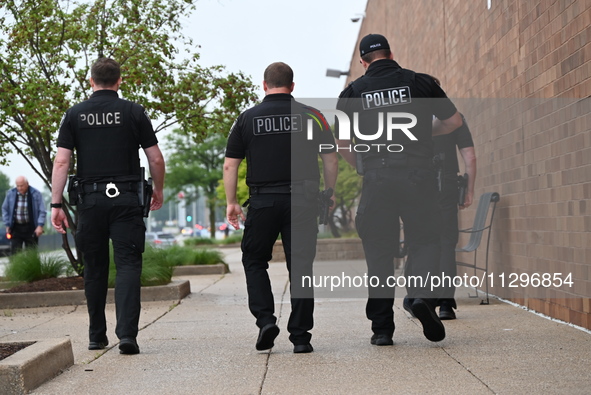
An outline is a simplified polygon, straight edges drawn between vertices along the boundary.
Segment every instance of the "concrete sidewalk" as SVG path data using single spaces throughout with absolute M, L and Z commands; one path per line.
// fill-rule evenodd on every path
M 402 309 L 402 298 L 396 298 L 394 347 L 378 347 L 370 345 L 370 324 L 364 314 L 365 298 L 325 298 L 317 300 L 312 343 L 316 351 L 310 354 L 293 354 L 286 327 L 290 307 L 285 264 L 273 263 L 269 270 L 274 289 L 281 332 L 270 352 L 257 352 L 254 346 L 258 332 L 247 306 L 246 289 L 239 249 L 224 249 L 231 274 L 181 277 L 191 281 L 192 294 L 179 303 L 163 302 L 144 302 L 138 340 L 142 354 L 132 356 L 119 354 L 114 333 L 114 305 L 108 305 L 110 349 L 99 352 L 87 350 L 87 315 L 85 306 L 11 310 L 0 312 L 0 341 L 11 341 L 70 337 L 76 364 L 57 377 L 34 390 L 34 394 L 266 394 L 451 393 L 468 394 L 503 393 L 548 393 L 589 394 L 591 386 L 591 334 L 561 323 L 555 322 L 492 298 L 490 305 L 481 306 L 478 299 L 467 298 L 467 290 L 458 290 L 458 320 L 445 322 L 447 337 L 443 342 L 431 343 L 423 337 L 420 323 Z M 324 266 L 338 265 L 342 262 L 317 262 L 317 271 L 321 272 Z

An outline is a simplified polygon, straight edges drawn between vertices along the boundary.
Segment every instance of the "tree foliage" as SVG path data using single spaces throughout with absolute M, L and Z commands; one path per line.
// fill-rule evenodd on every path
M 339 171 L 337 181 L 335 187 L 336 191 L 335 196 L 335 206 L 331 216 L 329 216 L 329 226 L 334 237 L 341 237 L 341 232 L 346 233 L 350 233 L 354 228 L 354 223 L 353 208 L 357 205 L 359 197 L 361 193 L 362 179 L 356 172 L 356 170 L 352 167 L 341 157 L 339 157 Z
M 5 174 L 2 172 L 0 172 L 0 201 L 3 201 L 5 196 L 6 196 L 7 191 L 12 188 L 9 177 Z
M 72 105 L 85 99 L 91 94 L 88 82 L 90 65 L 101 56 L 114 58 L 121 64 L 123 80 L 120 90 L 122 96 L 145 106 L 150 116 L 161 121 L 156 131 L 174 126 L 189 131 L 195 131 L 195 142 L 205 136 L 208 129 L 227 119 L 227 114 L 236 114 L 244 103 L 244 97 L 252 97 L 252 85 L 249 78 L 240 73 L 225 73 L 223 66 L 205 67 L 198 65 L 199 55 L 193 51 L 193 41 L 182 34 L 181 18 L 188 18 L 194 9 L 194 0 L 3 0 L 0 4 L 0 163 L 6 164 L 7 153 L 15 152 L 23 157 L 50 188 L 51 184 L 52 161 L 56 150 L 54 142 L 62 115 Z
M 211 134 L 200 142 L 196 142 L 193 137 L 179 129 L 175 129 L 167 138 L 167 146 L 173 153 L 168 157 L 166 182 L 168 187 L 175 193 L 183 191 L 188 203 L 195 200 L 203 193 L 207 199 L 207 205 L 210 215 L 210 230 L 212 237 L 215 233 L 215 213 L 217 205 L 217 194 L 216 189 L 218 182 L 222 177 L 226 137 L 222 134 Z

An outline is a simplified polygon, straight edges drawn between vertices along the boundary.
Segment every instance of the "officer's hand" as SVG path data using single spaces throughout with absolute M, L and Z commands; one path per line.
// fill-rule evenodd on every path
M 473 202 L 473 194 L 469 192 L 467 192 L 464 199 L 464 204 L 461 206 L 459 206 L 460 209 L 464 209 L 470 206 Z
M 162 190 L 153 189 L 153 193 L 150 208 L 151 211 L 157 210 L 161 208 L 163 203 L 163 194 Z
M 36 237 L 40 237 L 43 233 L 43 227 L 39 226 L 35 229 L 35 231 L 34 232 L 36 236 Z
M 245 217 L 241 207 L 240 204 L 236 203 L 237 204 L 231 204 L 227 205 L 227 211 L 226 209 L 227 218 L 228 222 L 236 229 L 240 228 L 239 218 L 240 219 L 245 222 Z
M 60 233 L 64 234 L 66 233 L 66 229 L 64 228 L 69 228 L 69 225 L 65 214 L 63 210 L 64 209 L 52 208 L 51 216 L 51 220 L 52 224 L 56 230 Z
M 336 198 L 334 192 L 333 194 L 330 199 L 331 199 L 332 203 L 329 208 L 329 212 L 332 212 L 336 207 Z

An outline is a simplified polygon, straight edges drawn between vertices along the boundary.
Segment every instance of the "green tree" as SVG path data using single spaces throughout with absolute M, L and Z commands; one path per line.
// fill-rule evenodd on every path
M 0 201 L 3 201 L 6 194 L 9 189 L 11 189 L 11 186 L 9 177 L 5 174 L 1 172 L 0 173 Z
M 173 152 L 168 156 L 166 181 L 168 186 L 176 193 L 183 191 L 188 204 L 203 194 L 206 198 L 209 212 L 210 232 L 213 238 L 215 234 L 216 211 L 218 204 L 217 186 L 223 175 L 224 152 L 226 144 L 226 137 L 221 134 L 211 134 L 200 142 L 195 141 L 193 137 L 176 128 L 167 138 L 168 143 L 167 147 Z
M 356 172 L 356 170 L 352 167 L 341 157 L 339 157 L 339 173 L 335 187 L 335 207 L 333 211 L 333 215 L 329 216 L 329 226 L 334 237 L 340 237 L 342 232 L 347 233 L 353 230 L 353 209 L 357 204 L 357 200 L 361 193 L 362 179 Z
M 236 114 L 245 99 L 252 96 L 252 82 L 241 73 L 227 74 L 222 66 L 204 68 L 198 64 L 199 55 L 192 52 L 193 42 L 182 34 L 180 20 L 190 16 L 196 0 L 90 0 L 86 1 L 52 0 L 3 0 L 0 4 L 0 163 L 5 164 L 8 152 L 15 152 L 22 156 L 50 188 L 52 163 L 55 152 L 55 136 L 63 113 L 74 104 L 85 99 L 90 93 L 88 79 L 90 65 L 98 58 L 103 56 L 115 58 L 121 65 L 124 82 L 121 87 L 121 96 L 144 105 L 152 118 L 161 120 L 156 131 L 176 125 L 185 130 L 204 131 L 228 114 Z M 74 210 L 68 219 L 74 233 L 76 229 Z M 206 135 L 195 135 L 196 141 Z

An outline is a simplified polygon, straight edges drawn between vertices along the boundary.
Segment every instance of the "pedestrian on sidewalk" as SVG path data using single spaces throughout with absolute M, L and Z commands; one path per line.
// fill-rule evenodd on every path
M 271 349 L 279 332 L 274 311 L 274 299 L 267 270 L 271 259 L 273 246 L 280 234 L 285 253 L 287 266 L 290 276 L 291 303 L 292 309 L 287 326 L 294 353 L 308 353 L 314 351 L 310 341 L 312 336 L 314 301 L 312 288 L 305 288 L 302 283 L 303 276 L 311 276 L 316 251 L 318 204 L 320 181 L 318 158 L 320 144 L 332 144 L 333 149 L 327 150 L 320 154 L 323 164 L 324 188 L 334 188 L 338 170 L 338 159 L 334 150 L 334 140 L 328 124 L 321 113 L 296 101 L 291 94 L 294 88 L 292 69 L 286 63 L 277 62 L 268 66 L 264 73 L 263 85 L 265 97 L 262 103 L 243 112 L 236 121 L 229 135 L 224 166 L 224 184 L 226 192 L 228 222 L 238 230 L 240 219 L 245 221 L 242 248 L 250 311 L 256 318 L 259 334 L 256 344 L 256 350 Z M 248 209 L 246 219 L 236 195 L 239 164 L 246 158 L 247 174 L 246 182 L 249 188 Z M 307 120 L 312 120 L 312 138 L 308 140 Z
M 38 247 L 38 238 L 43 234 L 46 217 L 46 210 L 42 195 L 40 191 L 30 186 L 26 177 L 22 176 L 18 176 L 15 181 L 16 187 L 9 190 L 7 193 L 2 206 L 2 216 L 6 229 L 6 234 L 10 235 L 11 251 L 11 255 L 23 249 L 23 248 Z
M 369 34 L 360 41 L 360 62 L 366 71 L 364 75 L 354 81 L 340 94 L 337 109 L 347 114 L 354 130 L 341 130 L 341 124 L 337 123 L 336 132 L 338 136 L 355 136 L 350 139 L 341 138 L 337 141 L 341 155 L 364 176 L 361 199 L 357 211 L 356 226 L 363 245 L 370 277 L 379 279 L 379 283 L 369 287 L 365 314 L 371 322 L 372 335 L 369 343 L 378 346 L 393 345 L 394 328 L 394 287 L 388 285 L 388 279 L 394 277 L 394 260 L 399 248 L 399 217 L 403 220 L 405 243 L 408 247 L 407 268 L 411 268 L 411 274 L 424 281 L 407 282 L 407 291 L 412 301 L 410 308 L 422 324 L 425 337 L 432 342 L 445 339 L 445 329 L 435 310 L 437 297 L 428 287 L 428 277 L 440 275 L 439 269 L 441 213 L 437 204 L 436 174 L 433 168 L 432 135 L 449 133 L 461 125 L 461 117 L 454 105 L 430 76 L 402 68 L 394 59 L 387 39 L 381 34 Z M 384 228 L 384 224 L 395 227 L 394 232 Z M 346 149 L 359 144 L 360 149 Z M 389 131 L 384 132 L 386 124 Z
M 140 312 L 140 279 L 145 241 L 145 225 L 143 219 L 143 209 L 138 196 L 139 185 L 144 185 L 140 164 L 139 147 L 143 148 L 149 163 L 150 174 L 153 180 L 153 194 L 149 210 L 157 210 L 162 206 L 165 165 L 150 119 L 141 105 L 119 98 L 117 93 L 122 82 L 120 66 L 114 59 L 100 58 L 92 65 L 90 81 L 93 93 L 89 99 L 70 108 L 65 114 L 60 127 L 57 142 L 57 153 L 54 163 L 52 181 L 52 224 L 58 232 L 65 234 L 68 223 L 62 207 L 62 200 L 72 154 L 76 150 L 76 176 L 70 185 L 77 199 L 78 221 L 76 236 L 76 249 L 82 253 L 84 260 L 84 285 L 90 322 L 89 329 L 89 350 L 104 349 L 108 344 L 105 310 L 109 269 L 109 239 L 112 240 L 116 270 L 115 302 L 117 323 L 115 333 L 120 340 L 119 349 L 122 354 L 138 354 L 140 350 L 137 341 Z

